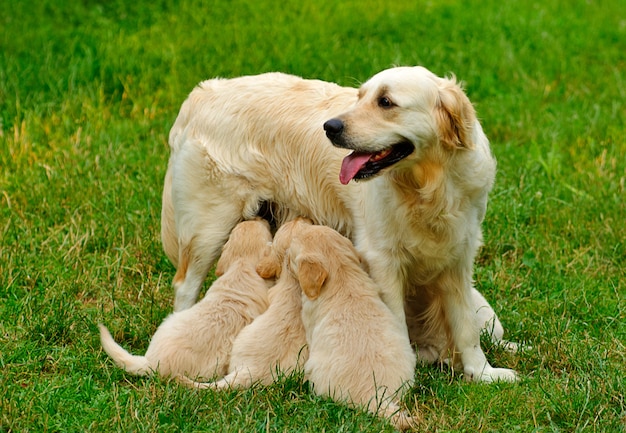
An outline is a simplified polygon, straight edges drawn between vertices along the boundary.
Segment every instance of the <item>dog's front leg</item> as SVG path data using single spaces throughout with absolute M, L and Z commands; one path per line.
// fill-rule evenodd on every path
M 476 312 L 477 318 L 481 333 L 486 333 L 490 338 L 493 344 L 497 345 L 510 352 L 517 352 L 521 346 L 517 343 L 506 340 L 503 338 L 504 334 L 504 329 L 494 310 L 482 294 L 476 289 L 472 287 L 472 295 L 474 311 Z
M 484 382 L 507 381 L 517 381 L 517 373 L 510 369 L 491 367 L 480 345 L 480 333 L 481 325 L 478 321 L 478 317 L 476 313 L 472 296 L 472 286 L 469 272 L 465 275 L 448 271 L 443 273 L 438 282 L 443 298 L 445 313 L 456 352 L 460 354 L 464 374 L 466 381 Z
M 404 303 L 405 289 L 404 290 L 405 281 L 400 277 L 404 274 L 397 261 L 387 259 L 392 255 L 377 255 L 372 251 L 368 251 L 367 254 L 363 254 L 371 277 L 377 284 L 380 296 L 382 300 L 396 317 L 400 323 L 406 326 L 406 319 Z

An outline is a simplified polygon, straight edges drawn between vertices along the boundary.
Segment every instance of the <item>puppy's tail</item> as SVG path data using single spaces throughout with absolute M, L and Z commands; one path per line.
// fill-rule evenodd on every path
M 212 382 L 199 382 L 189 378 L 189 377 L 182 375 L 176 375 L 175 380 L 180 384 L 184 386 L 189 388 L 200 389 L 204 390 L 207 389 L 221 389 L 226 388 L 230 385 L 222 379 L 221 381 Z
M 152 374 L 153 371 L 148 360 L 145 356 L 140 356 L 132 355 L 115 342 L 112 336 L 106 327 L 102 324 L 98 324 L 100 332 L 100 340 L 103 348 L 108 355 L 114 360 L 117 365 L 129 373 L 142 376 Z
M 235 388 L 244 388 L 250 386 L 252 380 L 240 380 L 240 376 L 238 375 L 238 371 L 233 371 L 222 379 L 212 382 L 200 382 L 193 380 L 186 376 L 182 375 L 177 375 L 175 379 L 176 379 L 178 383 L 189 388 L 202 389 L 212 389 L 217 390 Z

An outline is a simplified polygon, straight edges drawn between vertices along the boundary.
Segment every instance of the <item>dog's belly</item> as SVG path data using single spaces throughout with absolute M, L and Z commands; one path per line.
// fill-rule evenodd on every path
M 258 215 L 268 220 L 276 228 L 289 221 L 297 217 L 305 217 L 311 219 L 314 224 L 323 225 L 333 228 L 350 239 L 354 231 L 353 216 L 351 211 L 346 206 L 337 206 L 326 209 L 323 209 L 323 205 L 316 207 L 312 207 L 296 199 L 279 199 L 273 198 L 271 203 L 263 202 Z

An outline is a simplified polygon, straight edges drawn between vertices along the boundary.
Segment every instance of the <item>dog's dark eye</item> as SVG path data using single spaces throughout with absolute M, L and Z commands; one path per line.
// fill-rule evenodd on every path
M 393 106 L 394 105 L 389 98 L 383 96 L 378 99 L 378 105 L 383 108 L 389 108 Z

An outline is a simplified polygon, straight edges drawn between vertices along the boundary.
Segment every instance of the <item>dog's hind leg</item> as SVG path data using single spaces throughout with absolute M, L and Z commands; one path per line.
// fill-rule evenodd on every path
M 240 209 L 227 202 L 221 202 L 208 206 L 197 214 L 188 218 L 181 218 L 184 228 L 179 231 L 179 265 L 174 280 L 175 295 L 174 310 L 181 311 L 191 307 L 195 303 L 202 285 L 211 267 L 218 257 L 231 231 L 242 218 Z
M 219 255 L 232 229 L 243 219 L 246 205 L 243 196 L 234 195 L 232 191 L 238 191 L 237 185 L 224 186 L 222 182 L 225 175 L 221 177 L 216 174 L 215 164 L 207 154 L 203 146 L 189 141 L 186 146 L 180 149 L 172 168 L 172 200 L 175 213 L 176 230 L 178 239 L 178 267 L 173 283 L 175 290 L 174 311 L 186 310 L 195 303 L 202 285 L 211 267 Z
M 161 238 L 164 251 L 169 259 L 175 267 L 178 267 L 178 243 L 175 224 L 174 210 L 172 200 L 172 176 L 171 169 L 168 169 L 165 176 L 162 197 L 161 228 Z

